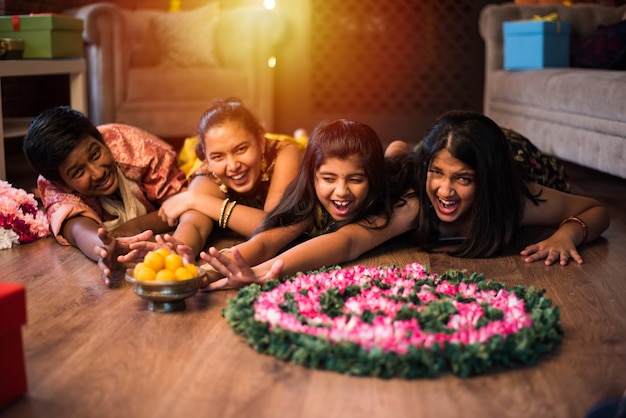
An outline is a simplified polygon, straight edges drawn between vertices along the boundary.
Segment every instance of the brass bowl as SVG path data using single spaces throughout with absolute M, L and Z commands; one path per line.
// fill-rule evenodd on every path
M 133 269 L 129 269 L 126 273 L 126 280 L 134 285 L 134 292 L 142 298 L 148 301 L 148 309 L 153 312 L 170 312 L 181 311 L 186 309 L 185 299 L 196 294 L 199 288 L 200 283 L 205 273 L 200 274 L 198 277 L 186 280 L 162 282 L 152 281 L 141 281 L 133 277 Z

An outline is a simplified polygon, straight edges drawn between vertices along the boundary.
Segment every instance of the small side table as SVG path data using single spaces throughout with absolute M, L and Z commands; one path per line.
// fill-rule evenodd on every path
M 87 114 L 86 71 L 85 60 L 81 58 L 73 59 L 17 60 L 0 60 L 0 77 L 66 74 L 70 75 L 70 107 Z M 4 142 L 5 138 L 23 136 L 26 132 L 31 120 L 24 118 L 3 118 L 1 102 L 2 95 L 0 87 L 0 132 L 0 179 L 6 180 L 6 168 Z

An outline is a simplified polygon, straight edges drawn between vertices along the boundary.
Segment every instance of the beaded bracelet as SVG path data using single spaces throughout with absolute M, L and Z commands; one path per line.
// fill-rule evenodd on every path
M 584 221 L 579 218 L 575 216 L 570 216 L 562 221 L 559 225 L 559 228 L 565 224 L 565 223 L 572 222 L 576 222 L 581 225 L 583 232 L 583 239 L 581 243 L 578 245 L 581 245 L 585 243 L 587 239 L 588 233 L 588 228 Z
M 209 263 L 205 263 L 201 265 L 198 268 L 206 273 L 214 273 L 221 274 L 220 272 Z M 231 253 L 233 249 L 229 248 L 224 248 L 218 251 L 221 254 Z
M 201 265 L 198 268 L 206 274 L 213 273 L 222 274 L 210 264 L 209 263 L 205 263 Z
M 222 226 L 223 224 L 224 216 L 227 205 L 229 201 L 229 198 L 225 198 L 223 202 L 221 207 L 220 214 L 218 220 L 218 226 L 220 227 L 224 227 Z
M 227 228 L 229 219 L 235 206 L 238 203 L 235 201 L 234 200 L 227 210 L 221 226 L 223 229 Z

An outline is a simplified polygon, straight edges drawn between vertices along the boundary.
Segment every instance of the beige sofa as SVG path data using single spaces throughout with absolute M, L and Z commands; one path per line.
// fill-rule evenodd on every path
M 529 138 L 543 151 L 564 160 L 621 177 L 626 179 L 626 71 L 574 68 L 550 68 L 521 71 L 507 71 L 503 69 L 503 46 L 502 25 L 504 21 L 531 19 L 534 15 L 545 16 L 555 11 L 559 13 L 561 20 L 572 22 L 571 43 L 575 42 L 592 33 L 600 25 L 605 25 L 626 19 L 626 6 L 608 7 L 592 4 L 576 4 L 570 7 L 558 5 L 546 5 L 534 6 L 509 3 L 487 5 L 480 13 L 479 29 L 485 43 L 484 113 L 501 125 L 515 129 Z
M 261 8 L 245 7 L 221 10 L 215 2 L 198 9 L 173 13 L 155 10 L 132 10 L 122 8 L 112 3 L 97 3 L 64 12 L 84 20 L 84 47 L 88 70 L 89 115 L 94 123 L 120 122 L 138 126 L 164 138 L 180 138 L 194 134 L 201 115 L 213 99 L 231 96 L 239 97 L 262 121 L 271 130 L 274 118 L 274 73 L 267 63 L 285 32 L 285 20 L 276 12 Z

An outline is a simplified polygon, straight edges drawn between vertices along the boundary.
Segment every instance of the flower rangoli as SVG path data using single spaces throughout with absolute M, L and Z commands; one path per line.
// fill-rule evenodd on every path
M 511 288 L 476 273 L 469 275 L 464 271 L 452 270 L 440 276 L 429 274 L 422 265 L 415 263 L 406 266 L 333 268 L 297 275 L 283 282 L 273 281 L 262 286 L 252 285 L 240 290 L 224 310 L 224 315 L 234 331 L 246 337 L 249 344 L 257 350 L 307 367 L 330 370 L 348 374 L 411 378 L 432 377 L 447 370 L 464 378 L 495 369 L 535 363 L 540 355 L 552 350 L 562 339 L 559 309 L 543 296 L 543 291 L 517 286 Z

